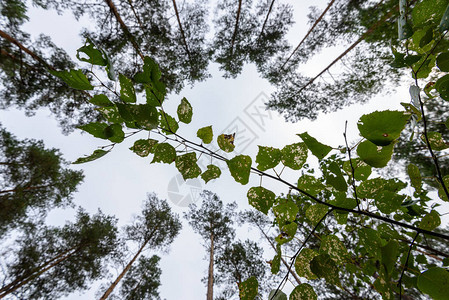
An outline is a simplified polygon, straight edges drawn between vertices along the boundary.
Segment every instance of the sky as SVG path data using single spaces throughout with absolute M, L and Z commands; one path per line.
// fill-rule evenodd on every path
M 285 145 L 301 141 L 297 134 L 307 131 L 311 135 L 320 141 L 333 147 L 344 145 L 343 133 L 348 120 L 348 137 L 351 143 L 359 138 L 356 123 L 361 115 L 380 109 L 401 109 L 400 102 L 409 102 L 408 86 L 402 86 L 395 92 L 387 96 L 375 96 L 369 103 L 362 105 L 357 104 L 331 114 L 321 115 L 313 122 L 306 120 L 296 123 L 286 123 L 283 117 L 272 111 L 266 111 L 263 104 L 274 89 L 267 81 L 258 77 L 255 66 L 247 65 L 237 79 L 224 79 L 215 64 L 211 64 L 210 71 L 212 78 L 184 89 L 178 94 L 170 94 L 165 109 L 173 116 L 182 97 L 186 97 L 193 107 L 193 122 L 187 126 L 181 126 L 178 133 L 197 142 L 196 130 L 212 124 L 215 136 L 222 132 L 229 133 L 236 131 L 236 152 L 256 157 L 258 144 L 281 148 Z M 251 176 L 249 184 L 243 186 L 233 180 L 226 170 L 218 180 L 206 184 L 201 180 L 190 180 L 184 182 L 173 164 L 150 164 L 150 158 L 141 158 L 128 149 L 136 139 L 144 137 L 144 133 L 115 147 L 111 153 L 96 161 L 81 165 L 72 165 L 73 169 L 82 169 L 86 178 L 75 195 L 74 202 L 93 214 L 99 209 L 118 218 L 120 226 L 128 224 L 138 212 L 147 193 L 155 192 L 159 197 L 168 200 L 173 210 L 181 216 L 187 209 L 187 204 L 199 201 L 198 191 L 205 189 L 213 191 L 226 203 L 236 201 L 240 209 L 248 209 L 246 194 L 249 188 L 259 184 L 259 177 Z M 161 264 L 162 272 L 160 294 L 162 299 L 205 299 L 206 287 L 200 280 L 206 276 L 208 263 L 202 242 L 183 219 L 183 230 L 171 246 L 168 254 L 146 251 L 147 255 L 157 254 L 162 256 Z M 78 130 L 67 136 L 62 135 L 57 123 L 47 110 L 42 110 L 32 117 L 26 117 L 22 110 L 9 109 L 0 111 L 1 124 L 20 139 L 31 138 L 44 140 L 46 146 L 60 149 L 66 160 L 73 161 L 82 156 L 91 153 L 104 142 Z M 23 29 L 35 36 L 41 33 L 49 34 L 55 43 L 63 48 L 75 59 L 76 49 L 82 46 L 83 42 L 79 35 L 80 29 L 89 25 L 85 18 L 79 24 L 69 12 L 60 16 L 53 12 L 30 8 L 30 19 Z M 308 29 L 306 22 L 307 7 L 313 4 L 323 9 L 327 1 L 293 1 L 295 24 L 288 35 L 291 44 L 298 44 Z M 344 48 L 327 49 L 301 70 L 310 75 L 315 74 L 335 58 Z M 52 211 L 47 218 L 51 224 L 60 225 L 73 218 L 75 209 Z M 65 299 L 93 299 L 99 285 L 95 284 L 92 289 L 81 294 L 75 293 Z M 242 239 L 249 237 L 258 241 L 258 232 L 242 226 L 238 231 L 238 237 Z M 265 179 L 263 185 L 277 193 L 288 193 L 287 187 Z M 289 182 L 295 182 L 298 174 L 287 170 L 283 174 Z M 265 257 L 270 260 L 276 253 L 265 247 Z M 209 163 L 209 159 L 202 157 L 201 164 Z M 114 278 L 118 273 L 112 272 Z

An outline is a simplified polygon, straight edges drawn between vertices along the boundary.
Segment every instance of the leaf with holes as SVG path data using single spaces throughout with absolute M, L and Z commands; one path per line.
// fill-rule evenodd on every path
M 415 189 L 418 194 L 421 190 L 422 184 L 422 179 L 419 168 L 415 165 L 413 164 L 409 164 L 407 168 L 407 172 L 409 176 L 411 183 L 411 184 Z
M 96 48 L 95 47 L 90 39 L 86 39 L 85 45 L 78 49 L 77 48 L 77 52 L 76 56 L 78 60 L 90 63 L 93 65 L 107 66 L 107 59 L 104 57 L 103 52 Z M 88 58 L 82 57 L 81 58 L 80 53 L 83 53 L 88 56 Z
M 442 199 L 444 201 L 449 202 L 449 200 L 446 194 L 445 190 L 441 184 L 440 185 L 438 190 L 438 194 L 441 200 Z M 443 177 L 443 181 L 446 188 L 449 187 L 449 175 L 447 175 Z
M 281 151 L 277 148 L 261 146 L 259 145 L 258 147 L 259 149 L 256 157 L 257 169 L 263 171 L 276 167 L 279 163 L 281 159 Z
M 201 170 L 197 163 L 196 153 L 195 152 L 191 152 L 183 155 L 177 156 L 175 160 L 175 165 L 176 167 L 182 175 L 184 180 L 185 180 L 198 177 L 201 173 Z
M 282 253 L 281 251 L 281 247 L 278 243 L 278 245 L 276 245 L 276 254 L 271 263 L 271 272 L 272 274 L 276 274 L 278 273 L 280 269 L 280 265 Z
M 392 213 L 396 211 L 400 208 L 402 203 L 406 197 L 406 195 L 402 195 L 386 190 L 382 190 L 375 198 L 376 207 L 383 213 L 388 214 Z
M 306 283 L 302 283 L 294 288 L 292 292 L 290 293 L 289 300 L 317 300 L 317 295 L 314 290 L 312 286 Z
M 120 98 L 126 103 L 135 103 L 136 101 L 136 96 L 134 87 L 132 81 L 124 75 L 123 74 L 119 74 L 120 90 Z
M 238 182 L 244 185 L 248 183 L 250 174 L 252 161 L 250 156 L 242 155 L 240 155 L 226 161 L 232 177 Z
M 170 164 L 175 161 L 176 157 L 176 151 L 174 147 L 167 143 L 159 143 L 161 144 L 157 144 L 154 148 L 154 155 L 153 159 L 151 163 L 161 162 Z
M 319 251 L 321 253 L 325 253 L 329 254 L 332 259 L 338 264 L 343 264 L 349 260 L 350 258 L 348 251 L 345 246 L 336 235 L 325 235 L 321 240 Z
M 251 187 L 248 192 L 247 195 L 249 204 L 251 205 L 258 210 L 264 213 L 265 214 L 267 214 L 269 210 L 273 205 L 275 201 L 275 194 L 271 191 L 265 188 L 261 187 Z
M 235 139 L 231 138 L 234 135 L 222 134 L 218 136 L 217 140 L 218 146 L 219 144 L 220 149 L 228 153 L 233 151 L 235 147 L 233 143 Z
M 436 90 L 438 91 L 442 99 L 449 101 L 449 74 L 446 75 L 438 79 L 435 85 Z
M 312 223 L 314 225 L 318 224 L 319 221 L 325 216 L 328 211 L 328 207 L 325 205 L 321 204 L 317 203 L 319 204 L 313 204 L 308 207 L 306 211 L 306 216 Z
M 298 179 L 297 186 L 300 189 L 312 195 L 312 196 L 316 196 L 319 192 L 323 190 L 325 187 L 318 179 L 310 175 L 303 175 Z
M 186 98 L 182 98 L 181 102 L 177 109 L 178 119 L 182 122 L 187 124 L 191 122 L 193 113 L 192 107 Z
M 314 138 L 310 136 L 307 132 L 305 132 L 301 134 L 298 134 L 304 142 L 309 150 L 320 160 L 324 158 L 332 149 L 332 147 L 323 144 L 319 142 Z
M 286 145 L 281 151 L 282 158 L 281 159 L 283 164 L 288 167 L 294 170 L 299 170 L 303 166 L 307 159 L 307 148 L 305 144 L 303 143 L 294 143 L 296 144 Z
M 428 132 L 427 135 L 432 150 L 440 151 L 449 148 L 449 147 L 448 143 L 443 140 L 441 133 L 437 132 Z M 421 135 L 421 138 L 424 143 L 426 143 L 425 134 Z
M 356 159 L 351 159 L 352 165 L 354 169 L 354 179 L 359 181 L 363 181 L 368 179 L 371 174 L 372 170 L 372 167 L 368 165 L 360 159 L 358 158 L 354 158 Z M 352 177 L 352 173 L 351 164 L 349 160 L 343 163 L 343 169 L 346 173 L 347 175 Z
M 296 216 L 299 211 L 298 207 L 295 202 L 290 199 L 281 198 L 278 204 L 273 207 L 273 212 L 277 220 L 277 223 L 281 226 L 288 223 L 293 222 L 296 218 Z
M 379 235 L 379 234 L 376 230 L 369 228 L 362 228 L 358 230 L 359 242 L 359 244 L 364 247 L 367 252 L 372 255 L 376 258 L 381 259 L 381 247 L 384 246 L 382 240 Z
M 433 210 L 432 211 L 426 214 L 422 219 L 419 225 L 419 228 L 426 230 L 431 231 L 438 227 L 440 224 L 441 226 L 441 220 L 439 215 L 437 211 Z
M 297 274 L 301 277 L 308 278 L 306 279 L 312 280 L 317 279 L 317 276 L 311 271 L 310 267 L 310 263 L 314 257 L 318 256 L 319 254 L 315 251 L 311 249 L 307 248 L 303 248 L 295 260 L 295 269 Z
M 198 137 L 201 139 L 204 144 L 208 144 L 212 142 L 213 138 L 213 135 L 212 126 L 208 126 L 198 129 L 197 133 L 197 137 Z
M 254 300 L 258 293 L 258 283 L 257 279 L 253 276 L 243 282 L 239 284 L 239 295 L 241 300 Z
M 374 144 L 378 146 L 386 146 L 390 144 L 399 137 L 407 122 L 411 115 L 398 111 L 388 111 L 378 111 L 368 114 L 362 116 L 357 124 L 361 135 Z
M 142 139 L 135 141 L 134 144 L 130 149 L 131 150 L 138 155 L 142 157 L 144 157 L 148 156 L 151 151 L 151 150 L 158 142 L 157 140 L 151 139 Z
M 340 284 L 340 281 L 338 272 L 338 268 L 335 262 L 331 258 L 328 254 L 324 253 L 314 257 L 310 263 L 310 269 L 316 276 L 320 278 L 324 278 L 329 284 L 338 285 Z
M 291 222 L 293 223 L 286 224 L 280 227 L 280 233 L 275 239 L 276 242 L 280 245 L 287 243 L 293 239 L 296 232 L 298 228 L 298 226 L 295 222 Z
M 90 100 L 89 98 L 89 102 L 95 105 L 102 107 L 109 107 L 114 106 L 114 103 L 111 102 L 106 95 L 102 94 L 100 94 L 93 96 Z
M 207 166 L 207 170 L 205 171 L 201 174 L 201 178 L 205 181 L 205 183 L 209 182 L 210 180 L 218 178 L 221 174 L 221 169 L 218 167 L 214 165 L 211 164 Z
M 96 149 L 90 156 L 82 157 L 78 158 L 73 164 L 80 164 L 92 161 L 102 157 L 103 156 L 110 152 L 111 151 L 100 150 L 102 149 Z
M 370 179 L 361 183 L 357 189 L 358 196 L 361 198 L 375 199 L 382 191 L 386 190 L 392 192 L 398 192 L 407 186 L 407 184 L 397 179 L 386 179 L 378 177 L 376 178 Z
M 163 112 L 161 112 L 160 117 L 160 125 L 162 129 L 163 132 L 168 135 L 176 133 L 179 127 L 178 122 L 172 117 L 168 114 Z

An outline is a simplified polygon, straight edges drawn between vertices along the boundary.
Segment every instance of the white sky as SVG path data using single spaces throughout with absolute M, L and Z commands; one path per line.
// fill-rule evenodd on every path
M 296 134 L 306 131 L 322 142 L 335 147 L 344 144 L 343 135 L 345 121 L 348 120 L 348 137 L 353 141 L 358 138 L 356 123 L 361 115 L 379 109 L 401 109 L 399 102 L 409 102 L 408 86 L 400 87 L 397 93 L 384 97 L 376 97 L 364 105 L 354 105 L 336 113 L 320 116 L 315 122 L 303 121 L 294 124 L 285 122 L 277 113 L 265 111 L 259 107 L 266 99 L 262 93 L 269 96 L 273 89 L 266 81 L 259 78 L 254 66 L 246 66 L 238 79 L 227 80 L 221 77 L 217 65 L 211 64 L 210 71 L 213 77 L 205 82 L 196 84 L 194 88 L 186 88 L 178 95 L 170 95 L 165 108 L 172 115 L 176 115 L 176 108 L 182 97 L 186 97 L 193 106 L 193 120 L 191 124 L 181 127 L 179 133 L 196 141 L 196 129 L 213 124 L 214 136 L 235 124 L 246 131 L 236 141 L 236 151 L 240 152 L 246 146 L 243 152 L 255 158 L 258 145 L 267 145 L 281 148 L 285 145 L 300 141 Z M 148 192 L 156 192 L 160 198 L 170 199 L 168 194 L 170 182 L 175 183 L 178 172 L 173 164 L 150 164 L 150 158 L 140 158 L 128 149 L 136 139 L 144 137 L 144 135 L 115 146 L 111 153 L 96 161 L 81 165 L 74 165 L 73 169 L 83 169 L 86 181 L 80 186 L 74 202 L 94 214 L 99 207 L 105 213 L 117 216 L 121 225 L 128 223 L 134 214 L 139 213 L 141 204 Z M 205 251 L 198 236 L 191 229 L 184 220 L 183 230 L 171 247 L 170 253 L 162 256 L 161 265 L 162 271 L 160 294 L 163 299 L 205 299 L 206 287 L 200 281 L 206 274 L 208 264 Z M 0 111 L 1 124 L 21 139 L 27 138 L 42 139 L 46 146 L 60 149 L 66 159 L 73 161 L 79 157 L 92 152 L 103 141 L 77 131 L 67 136 L 62 135 L 55 121 L 48 111 L 42 110 L 30 119 L 21 111 L 11 109 Z M 74 59 L 75 51 L 84 44 L 78 33 L 83 26 L 76 22 L 70 13 L 60 16 L 50 11 L 44 11 L 31 8 L 29 13 L 31 20 L 23 29 L 37 36 L 40 32 L 50 35 L 55 43 L 64 48 Z M 259 177 L 252 176 L 248 185 L 243 186 L 235 182 L 225 170 L 221 178 L 206 185 L 200 181 L 201 186 L 218 194 L 224 202 L 237 201 L 240 210 L 248 208 L 246 193 L 249 188 L 259 184 Z M 313 4 L 323 8 L 328 1 L 295 1 L 294 19 L 296 23 L 288 35 L 291 44 L 296 45 L 308 29 L 306 22 L 307 7 Z M 311 75 L 317 73 L 341 52 L 334 50 L 325 51 L 303 70 Z M 49 221 L 55 224 L 62 224 L 67 220 L 73 221 L 74 210 L 58 210 L 49 214 Z M 92 289 L 81 295 L 73 294 L 66 299 L 93 299 L 98 285 L 94 285 Z M 264 179 L 264 185 L 278 193 L 287 191 L 286 187 Z M 294 183 L 299 173 L 285 170 L 284 175 Z M 256 116 L 250 117 L 256 108 L 265 115 L 264 124 Z M 173 210 L 181 215 L 187 208 L 180 206 L 171 201 Z M 187 183 L 180 187 L 180 195 L 188 195 L 190 191 Z M 270 259 L 275 255 L 271 249 L 265 247 L 265 258 Z M 248 235 L 247 228 L 239 229 L 239 237 L 245 239 Z M 251 230 L 251 238 L 257 241 L 259 233 Z M 154 254 L 148 250 L 147 255 Z

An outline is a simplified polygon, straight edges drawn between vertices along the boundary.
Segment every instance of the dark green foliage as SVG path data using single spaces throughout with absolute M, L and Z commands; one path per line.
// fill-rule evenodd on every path
M 116 219 L 105 215 L 100 212 L 95 215 L 91 216 L 82 210 L 78 211 L 76 223 L 68 223 L 61 228 L 53 227 L 38 227 L 31 231 L 27 231 L 15 241 L 13 248 L 14 258 L 7 262 L 8 270 L 7 279 L 1 291 L 5 295 L 13 290 L 15 295 L 21 298 L 34 299 L 56 299 L 76 291 L 80 291 L 88 288 L 92 281 L 102 278 L 106 275 L 106 262 L 119 254 L 120 245 L 117 236 Z
M 57 207 L 65 207 L 71 204 L 72 195 L 84 177 L 81 171 L 75 171 L 67 168 L 67 163 L 57 149 L 46 149 L 42 141 L 30 140 L 19 140 L 0 126 L 0 232 L 0 236 L 10 229 L 17 227 L 29 220 L 31 214 L 41 220 L 50 209 Z

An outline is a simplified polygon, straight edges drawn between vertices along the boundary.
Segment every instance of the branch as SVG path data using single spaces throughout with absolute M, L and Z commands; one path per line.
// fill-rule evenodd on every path
M 258 37 L 258 39 L 260 39 L 263 33 L 267 22 L 270 14 L 272 10 L 275 0 L 272 0 L 272 1 L 269 8 L 268 12 L 265 19 L 260 33 Z M 334 1 L 336 0 L 331 0 Z
M 347 139 L 347 122 L 348 124 L 347 120 L 345 123 L 345 129 L 344 133 L 343 133 L 347 150 L 350 164 L 351 168 L 352 176 L 352 185 L 354 192 L 354 194 L 356 201 L 359 212 L 361 210 L 360 207 L 360 202 L 357 196 L 357 191 L 355 183 L 355 170 L 352 163 L 351 154 L 351 149 L 348 144 Z
M 239 2 L 237 14 L 236 20 L 234 28 L 234 30 L 231 42 L 230 56 L 232 57 L 233 55 L 233 50 L 236 37 L 238 29 L 239 20 L 241 11 L 242 1 L 243 0 L 239 0 Z
M 411 243 L 409 247 L 409 249 L 405 263 L 404 267 L 401 273 L 401 275 L 399 279 L 398 284 L 397 284 L 399 288 L 399 299 L 403 299 L 401 298 L 402 292 L 402 280 L 405 270 L 407 267 L 408 263 L 412 248 L 419 234 L 419 232 L 417 232 Z
M 189 50 L 185 35 L 181 22 L 177 7 L 176 2 L 176 0 L 173 0 L 173 5 L 177 19 L 178 24 L 183 42 L 186 52 L 189 58 L 189 61 L 192 62 L 191 55 L 190 51 Z

